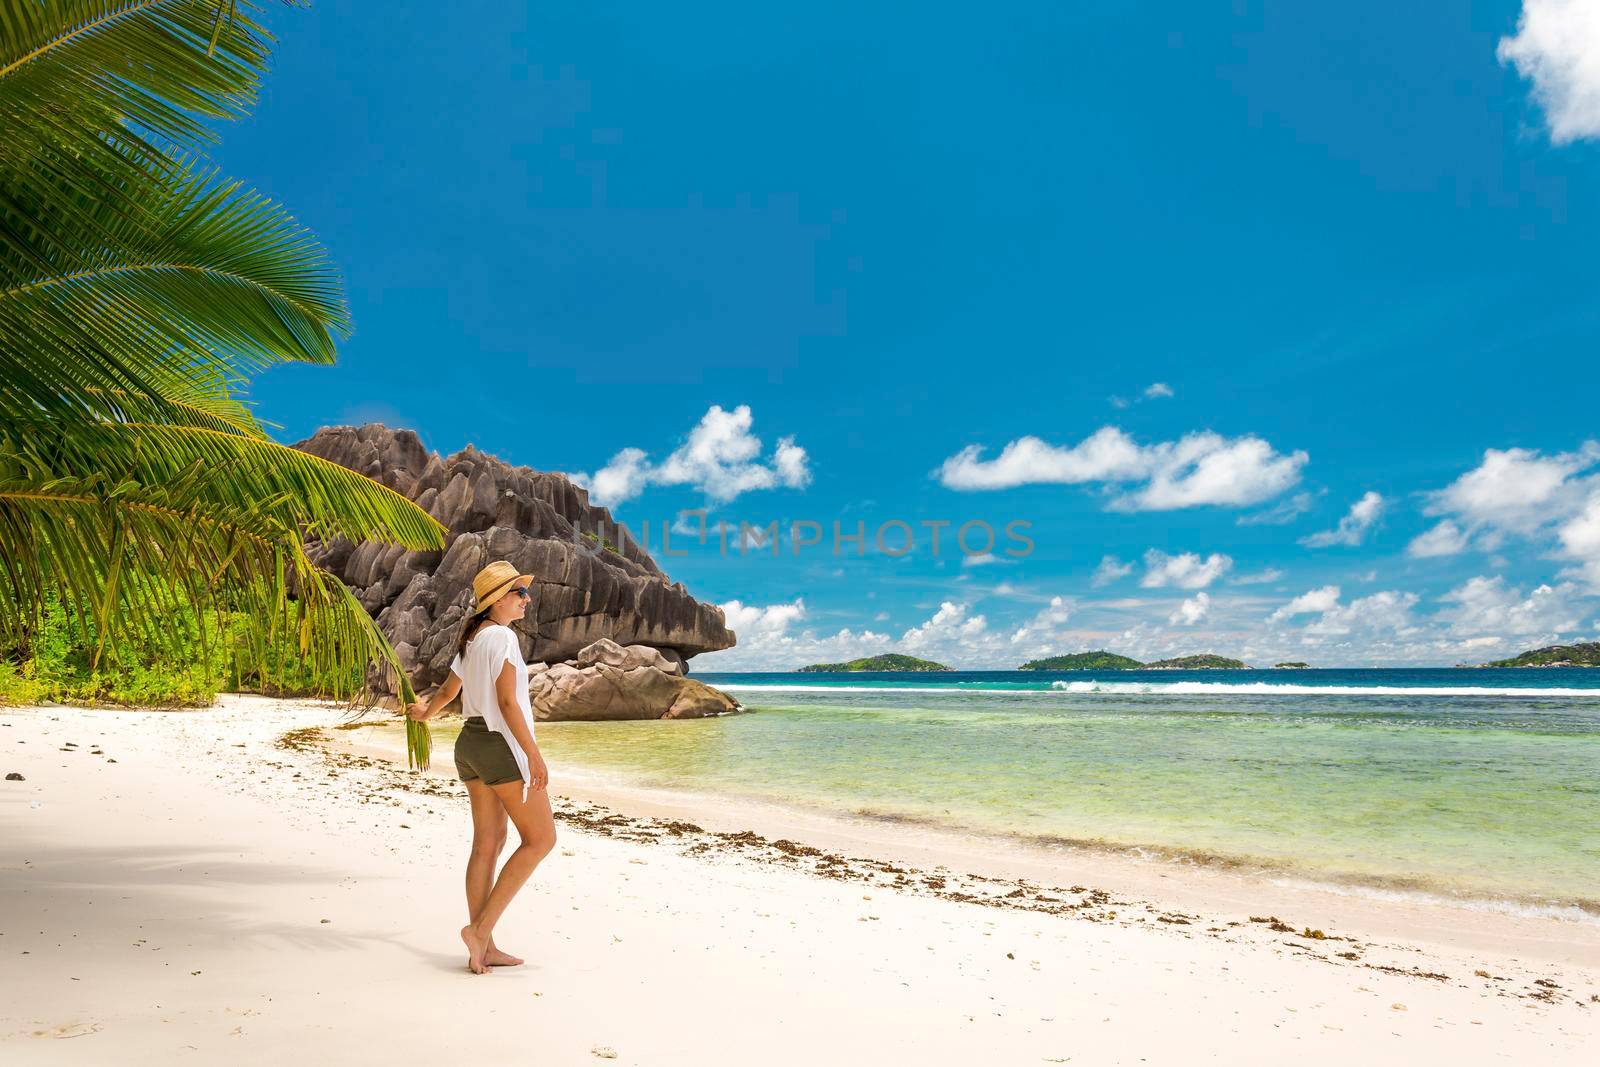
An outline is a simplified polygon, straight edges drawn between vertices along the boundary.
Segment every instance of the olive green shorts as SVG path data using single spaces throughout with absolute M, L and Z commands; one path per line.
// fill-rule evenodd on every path
M 501 733 L 489 730 L 484 719 L 470 716 L 464 720 L 464 725 L 455 743 L 454 756 L 459 778 L 464 781 L 479 779 L 491 786 L 522 781 L 521 773 L 507 740 Z

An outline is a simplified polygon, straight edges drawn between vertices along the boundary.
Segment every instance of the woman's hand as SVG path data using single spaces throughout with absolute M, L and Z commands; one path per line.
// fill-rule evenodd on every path
M 543 790 L 547 786 L 549 778 L 548 768 L 536 746 L 529 755 L 530 787 L 536 791 Z
M 445 680 L 431 695 L 427 702 L 415 702 L 406 709 L 406 713 L 411 720 L 425 722 L 439 714 L 457 697 L 461 689 L 461 679 L 453 671 L 447 675 Z

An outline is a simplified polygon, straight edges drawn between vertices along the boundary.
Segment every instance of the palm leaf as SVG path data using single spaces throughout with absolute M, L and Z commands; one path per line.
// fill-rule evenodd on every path
M 114 201 L 89 202 L 71 189 L 30 179 L 0 181 L 0 373 L 11 386 L 0 400 L 0 416 L 25 403 L 52 406 L 61 400 L 96 411 L 95 394 L 135 391 L 154 397 L 243 377 L 281 361 L 332 362 L 335 335 L 348 332 L 349 322 L 338 279 L 321 246 L 279 206 L 205 169 L 176 165 L 147 165 L 142 181 L 129 183 Z
M 9 581 L 0 585 L 0 640 L 13 647 L 24 645 L 39 621 L 39 606 L 51 595 L 74 608 L 77 618 L 94 624 L 93 648 L 103 649 L 111 638 L 125 634 L 147 647 L 180 650 L 195 631 L 212 627 L 211 639 L 222 639 L 214 619 L 243 620 L 245 638 L 236 651 L 245 668 L 270 679 L 278 643 L 290 639 L 313 670 L 335 676 L 356 676 L 371 662 L 395 666 L 394 654 L 370 615 L 339 581 L 313 565 L 294 536 L 276 528 L 255 509 L 209 502 L 210 486 L 195 478 L 152 488 L 96 476 L 37 482 L 0 477 L 0 544 L 30 546 L 27 552 L 7 551 L 3 558 Z M 303 622 L 292 634 L 276 633 L 290 587 Z
M 5 156 L 24 159 L 46 143 L 63 143 L 90 157 L 96 153 L 96 136 L 125 125 L 182 145 L 201 146 L 216 139 L 205 120 L 238 118 L 253 105 L 272 39 L 264 28 L 224 0 L 4 0 L 0 8 L 0 125 L 7 129 Z
M 248 511 L 256 523 L 272 523 L 275 529 L 326 539 L 342 536 L 352 541 L 377 540 L 398 543 L 416 551 L 444 548 L 444 528 L 409 499 L 370 478 L 325 459 L 283 445 L 262 436 L 223 431 L 209 425 L 168 425 L 133 423 L 75 424 L 70 433 L 50 435 L 48 421 L 40 419 L 0 431 L 0 471 L 11 470 L 15 479 L 41 485 L 56 478 L 99 478 L 109 483 L 153 488 L 182 486 L 187 498 L 203 505 Z
M 0 382 L 0 645 L 24 646 L 50 600 L 66 603 L 99 657 L 118 634 L 173 649 L 220 619 L 244 620 L 239 660 L 266 679 L 288 640 L 318 667 L 340 672 L 377 664 L 398 671 L 393 649 L 346 587 L 310 563 L 304 536 L 390 540 L 418 550 L 440 546 L 443 530 L 415 505 L 370 479 L 271 441 L 240 394 L 250 373 L 282 361 L 332 362 L 335 338 L 350 330 L 340 283 L 321 246 L 280 207 L 198 162 L 218 120 L 237 118 L 252 106 L 271 40 L 250 5 L 228 0 L 0 0 Z

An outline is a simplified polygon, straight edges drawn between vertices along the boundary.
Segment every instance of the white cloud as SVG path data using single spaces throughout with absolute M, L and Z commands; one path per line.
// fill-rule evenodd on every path
M 1132 404 L 1154 399 L 1170 398 L 1176 394 L 1170 385 L 1164 382 L 1153 382 L 1143 390 L 1140 396 L 1132 401 L 1120 396 L 1113 396 L 1108 398 L 1111 405 L 1119 410 L 1129 408 Z
M 1009 640 L 1014 645 L 1020 645 L 1031 639 L 1036 642 L 1042 637 L 1047 636 L 1066 624 L 1072 616 L 1071 605 L 1061 596 L 1053 596 L 1046 607 L 1040 610 L 1035 616 L 1012 633 Z
M 1426 558 L 1458 554 L 1467 547 L 1467 536 L 1455 522 L 1448 520 L 1443 520 L 1411 541 L 1406 549 L 1409 555 L 1419 558 Z
M 1326 612 L 1337 606 L 1341 593 L 1340 587 L 1334 585 L 1330 585 L 1306 592 L 1296 597 L 1275 611 L 1269 618 L 1269 622 L 1279 622 L 1301 614 Z
M 1229 439 L 1210 433 L 1190 434 L 1172 446 L 1152 446 L 1164 450 L 1147 485 L 1140 491 L 1113 502 L 1119 510 L 1168 510 L 1207 505 L 1243 506 L 1269 499 L 1296 483 L 1309 456 L 1301 450 L 1285 456 L 1277 453 L 1265 440 L 1253 437 Z
M 959 490 L 994 490 L 1038 483 L 1077 484 L 1100 481 L 1134 481 L 1148 476 L 1151 467 L 1145 449 L 1115 427 L 1104 427 L 1070 449 L 1053 446 L 1036 437 L 1026 436 L 1008 443 L 994 460 L 981 460 L 982 446 L 971 445 L 943 462 L 939 478 L 946 487 Z
M 1516 36 L 1501 38 L 1496 53 L 1502 63 L 1513 63 L 1521 76 L 1533 83 L 1533 96 L 1545 112 L 1553 144 L 1565 144 L 1578 139 L 1600 137 L 1600 7 L 1591 0 L 1524 0 Z
M 1600 491 L 1596 491 L 1586 502 L 1582 510 L 1559 528 L 1558 537 L 1566 553 L 1577 558 L 1600 557 Z
M 1266 584 L 1274 582 L 1284 577 L 1284 572 L 1279 569 L 1270 567 L 1258 573 L 1246 575 L 1239 575 L 1230 580 L 1233 585 L 1243 585 Z
M 992 627 L 984 614 L 972 614 L 968 604 L 945 600 L 926 621 L 902 631 L 898 638 L 886 633 L 846 628 L 824 635 L 802 626 L 807 614 L 803 599 L 763 607 L 731 601 L 721 605 L 730 627 L 737 633 L 738 644 L 732 649 L 696 656 L 696 670 L 790 670 L 814 662 L 833 662 L 892 651 L 909 653 L 955 666 L 971 668 L 1010 668 L 1027 659 L 1053 654 L 1082 641 L 1064 629 L 1074 613 L 1071 601 L 1055 595 L 1032 616 L 1018 626 Z M 888 621 L 888 613 L 878 612 L 874 622 Z
M 1144 556 L 1146 571 L 1140 582 L 1141 587 L 1158 588 L 1169 586 L 1191 589 L 1205 588 L 1230 569 L 1233 563 L 1232 558 L 1217 552 L 1203 558 L 1194 552 L 1173 556 L 1156 549 L 1149 549 Z
M 974 638 L 984 633 L 987 628 L 987 621 L 984 615 L 967 615 L 967 605 L 944 600 L 936 613 L 920 626 L 909 629 L 902 635 L 900 645 L 904 650 L 917 651 L 947 646 L 952 639 Z
M 695 658 L 696 670 L 789 670 L 811 662 L 831 662 L 899 650 L 965 669 L 1007 669 L 1027 660 L 1068 651 L 1104 647 L 1145 659 L 1211 650 L 1259 664 L 1304 659 L 1322 666 L 1480 662 L 1538 645 L 1594 638 L 1594 604 L 1577 581 L 1541 583 L 1528 590 L 1509 586 L 1503 578 L 1478 576 L 1440 598 L 1433 613 L 1419 613 L 1420 596 L 1394 588 L 1344 603 L 1337 585 L 1310 589 L 1262 617 L 1270 605 L 1260 597 L 1191 592 L 1183 600 L 1155 598 L 1077 602 L 1055 595 L 1021 618 L 974 614 L 970 604 L 950 599 L 931 606 L 922 623 L 892 633 L 846 627 L 822 634 L 808 626 L 809 605 L 802 597 L 768 606 L 729 601 L 722 607 L 739 640 L 736 648 Z M 1007 602 L 994 600 L 994 612 L 1014 611 Z M 875 624 L 888 622 L 888 612 L 876 612 Z
M 1269 499 L 1296 483 L 1309 456 L 1301 450 L 1285 456 L 1258 437 L 1227 438 L 1209 431 L 1189 434 L 1177 441 L 1142 445 L 1116 427 L 1105 427 L 1071 447 L 1054 446 L 1032 435 L 1013 440 L 992 460 L 982 459 L 983 447 L 972 444 L 944 461 L 937 475 L 944 486 L 959 490 L 996 490 L 1031 484 L 1073 484 L 1100 483 L 1123 488 L 1110 502 L 1111 509 L 1128 511 L 1169 510 L 1199 506 L 1243 506 Z
M 1168 618 L 1169 624 L 1191 626 L 1203 621 L 1210 611 L 1211 601 L 1207 593 L 1199 592 L 1194 597 L 1184 600 Z
M 1478 576 L 1446 594 L 1440 599 L 1460 606 L 1441 614 L 1441 620 L 1448 623 L 1452 632 L 1461 635 L 1506 635 L 1520 637 L 1539 636 L 1554 639 L 1559 633 L 1574 631 L 1582 625 L 1584 607 L 1574 602 L 1579 593 L 1572 583 L 1563 583 L 1557 586 L 1542 583 L 1524 598 L 1520 589 L 1509 586 L 1502 577 Z
M 803 488 L 811 479 L 806 451 L 788 437 L 780 439 L 769 463 L 761 460 L 762 441 L 750 433 L 753 420 L 750 407 L 742 404 L 730 412 L 713 404 L 690 433 L 687 440 L 658 464 L 650 464 L 646 451 L 632 447 L 620 449 L 604 467 L 592 475 L 579 471 L 568 476 L 574 481 L 587 487 L 596 503 L 610 506 L 637 497 L 648 485 L 688 485 L 704 493 L 711 501 L 728 502 L 749 491 L 786 487 Z
M 1134 568 L 1134 564 L 1130 562 L 1125 562 L 1112 555 L 1104 555 L 1091 578 L 1091 586 L 1099 588 L 1118 580 L 1129 574 Z
M 1578 561 L 1578 566 L 1565 573 L 1582 579 L 1594 593 L 1600 594 L 1600 487 L 1585 502 L 1583 509 L 1563 524 L 1557 531 L 1563 554 Z
M 773 465 L 778 481 L 786 487 L 799 488 L 808 485 L 811 479 L 806 450 L 795 444 L 792 435 L 780 439 L 774 453 Z
M 605 467 L 591 475 L 585 472 L 571 472 L 566 476 L 573 482 L 588 489 L 594 503 L 607 504 L 624 501 L 640 494 L 649 482 L 649 469 L 646 451 L 630 447 L 618 451 Z
M 963 555 L 961 564 L 963 568 L 995 565 L 1000 564 L 1014 564 L 1018 560 L 999 557 L 992 553 L 980 553 L 969 555 Z
M 696 670 L 759 670 L 792 669 L 814 662 L 836 662 L 889 651 L 893 642 L 889 635 L 865 629 L 859 631 L 843 628 L 832 634 L 819 636 L 812 630 L 798 628 L 808 613 L 803 598 L 770 605 L 749 605 L 737 600 L 720 604 L 729 627 L 736 633 L 737 643 L 734 648 L 695 657 Z
M 738 600 L 731 600 L 721 605 L 727 624 L 743 640 L 746 635 L 762 633 L 776 633 L 786 631 L 790 624 L 804 617 L 805 609 L 803 598 L 797 598 L 792 602 L 760 607 L 745 604 Z
M 1307 634 L 1326 636 L 1342 636 L 1359 633 L 1370 635 L 1381 633 L 1409 636 L 1418 631 L 1410 612 L 1420 599 L 1414 592 L 1384 591 L 1353 601 L 1348 605 L 1335 604 L 1324 610 L 1320 616 L 1305 627 Z
M 1530 533 L 1553 515 L 1573 511 L 1582 495 L 1578 484 L 1568 479 L 1600 460 L 1600 443 L 1589 441 L 1577 451 L 1546 456 L 1538 452 L 1519 448 L 1486 450 L 1482 463 L 1442 490 L 1430 494 L 1428 514 L 1453 516 L 1469 527 L 1485 527 L 1501 532 Z
M 703 509 L 681 510 L 669 528 L 671 532 L 697 541 L 715 536 L 715 524 Z
M 1243 515 L 1236 520 L 1237 525 L 1286 525 L 1313 507 L 1313 495 L 1308 492 L 1300 492 L 1268 509 Z
M 1590 630 L 1600 626 L 1588 613 L 1595 601 L 1584 599 L 1578 583 L 1550 583 L 1527 593 L 1487 579 L 1470 585 L 1432 613 L 1421 612 L 1422 599 L 1417 593 L 1393 589 L 1343 603 L 1336 586 L 1309 590 L 1263 618 L 1261 598 L 1213 594 L 1202 622 L 1187 626 L 1185 617 L 1198 609 L 1144 601 L 1144 609 L 1160 606 L 1160 615 L 1128 625 L 1098 615 L 1110 602 L 1085 601 L 1074 621 L 1077 648 L 1105 647 L 1146 660 L 1207 649 L 1257 664 L 1306 659 L 1318 666 L 1394 665 L 1440 665 L 1458 662 L 1480 662 L 1539 645 L 1593 638 L 1584 634 L 1585 619 Z M 1115 606 L 1138 611 L 1141 603 L 1129 600 Z
M 1385 506 L 1384 498 L 1378 492 L 1368 491 L 1352 505 L 1348 513 L 1340 520 L 1335 529 L 1315 533 L 1301 539 L 1300 543 L 1308 547 L 1327 547 L 1335 545 L 1356 546 L 1361 544 L 1367 532 L 1379 518 Z
M 1437 525 L 1413 540 L 1407 550 L 1414 557 L 1450 555 L 1472 548 L 1492 552 L 1513 537 L 1551 540 L 1555 552 L 1577 564 L 1566 574 L 1582 577 L 1600 591 L 1600 486 L 1600 474 L 1592 470 L 1600 460 L 1600 442 L 1589 441 L 1573 452 L 1549 454 L 1519 448 L 1486 450 L 1482 462 L 1443 489 L 1429 493 L 1425 513 L 1443 517 Z

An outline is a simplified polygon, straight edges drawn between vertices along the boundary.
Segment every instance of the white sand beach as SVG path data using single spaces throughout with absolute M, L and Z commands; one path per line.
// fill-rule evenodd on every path
M 397 769 L 369 729 L 339 730 L 343 709 L 314 703 L 227 696 L 211 710 L 154 712 L 58 707 L 0 709 L 0 772 L 24 775 L 0 787 L 0 1062 L 22 1064 L 364 1062 L 417 1063 L 485 1057 L 537 1063 L 738 1064 L 1592 1063 L 1600 1040 L 1600 926 L 1348 893 L 1085 853 L 1049 855 L 911 827 L 780 810 L 724 797 L 647 790 L 551 763 L 560 841 L 503 921 L 496 938 L 528 965 L 471 976 L 458 939 L 469 818 L 443 745 L 427 777 Z

